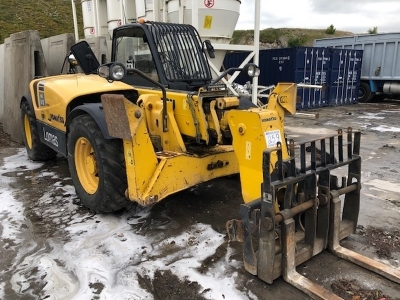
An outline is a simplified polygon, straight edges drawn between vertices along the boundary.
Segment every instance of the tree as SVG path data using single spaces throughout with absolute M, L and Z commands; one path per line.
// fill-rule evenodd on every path
M 377 34 L 378 32 L 378 27 L 372 27 L 374 28 L 369 28 L 367 32 L 369 34 Z
M 326 34 L 330 34 L 333 35 L 336 31 L 336 29 L 333 25 L 332 23 L 328 28 L 327 26 L 326 32 L 325 30 Z

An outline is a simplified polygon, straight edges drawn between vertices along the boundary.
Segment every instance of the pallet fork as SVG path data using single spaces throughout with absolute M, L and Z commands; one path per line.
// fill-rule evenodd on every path
M 228 221 L 227 230 L 230 240 L 243 242 L 243 259 L 246 270 L 271 285 L 274 279 L 282 275 L 284 280 L 307 294 L 314 299 L 342 299 L 333 293 L 303 276 L 296 271 L 297 266 L 326 249 L 338 256 L 379 274 L 395 282 L 400 283 L 400 272 L 390 267 L 342 247 L 340 241 L 355 232 L 359 215 L 361 181 L 360 132 L 352 132 L 350 127 L 347 131 L 347 141 L 344 145 L 343 130 L 338 130 L 338 135 L 318 139 L 305 143 L 299 143 L 300 153 L 299 152 L 300 168 L 296 164 L 295 144 L 292 139 L 289 143 L 290 158 L 284 162 L 282 158 L 282 151 L 279 146 L 275 149 L 265 151 L 263 155 L 263 181 L 261 189 L 261 199 L 241 205 L 240 211 L 241 219 Z M 330 171 L 347 166 L 347 176 L 342 177 L 341 186 L 337 186 L 337 177 Z M 271 155 L 276 152 L 278 159 L 273 172 L 270 171 Z M 307 150 L 311 152 L 311 164 L 306 166 Z M 342 209 L 340 196 L 345 195 Z M 276 211 L 277 201 L 279 201 L 279 211 Z M 253 242 L 259 246 L 256 252 Z M 347 149 L 347 157 L 343 156 Z

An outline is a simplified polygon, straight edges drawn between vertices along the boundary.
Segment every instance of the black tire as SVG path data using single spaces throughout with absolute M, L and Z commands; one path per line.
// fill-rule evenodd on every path
M 370 102 L 372 98 L 373 95 L 368 84 L 364 82 L 361 82 L 360 84 L 359 91 L 358 102 L 365 103 Z
M 126 207 L 131 203 L 125 196 L 125 192 L 127 188 L 127 180 L 122 140 L 118 139 L 109 140 L 104 138 L 96 122 L 88 115 L 82 115 L 75 118 L 70 125 L 67 143 L 69 169 L 77 194 L 84 206 L 97 213 L 108 213 L 118 211 Z
M 35 161 L 45 161 L 50 160 L 56 158 L 57 152 L 41 142 L 35 116 L 29 105 L 25 100 L 21 104 L 21 116 L 23 132 L 23 138 L 25 147 L 29 158 Z

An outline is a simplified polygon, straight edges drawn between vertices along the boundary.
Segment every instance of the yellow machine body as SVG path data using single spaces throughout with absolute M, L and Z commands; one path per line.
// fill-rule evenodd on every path
M 102 102 L 110 135 L 124 140 L 124 149 L 128 181 L 127 198 L 143 205 L 151 205 L 176 192 L 211 179 L 240 172 L 243 198 L 247 202 L 260 198 L 260 187 L 262 180 L 262 154 L 265 149 L 279 146 L 286 150 L 284 139 L 284 110 L 294 113 L 293 104 L 296 99 L 296 86 L 292 84 L 280 84 L 276 89 L 267 108 L 255 108 L 244 110 L 237 109 L 239 103 L 236 97 L 221 97 L 211 102 L 209 115 L 204 112 L 202 102 L 203 94 L 189 96 L 182 93 L 168 93 L 167 97 L 174 100 L 167 102 L 167 110 L 168 130 L 163 131 L 162 120 L 163 103 L 159 93 L 146 94 L 147 90 L 139 90 L 140 96 L 136 104 L 130 102 L 121 95 L 103 95 Z M 183 136 L 198 137 L 206 143 L 210 140 L 208 128 L 227 129 L 229 125 L 234 145 L 223 145 L 186 147 Z M 221 118 L 217 117 L 216 107 L 221 107 L 218 113 Z M 286 102 L 293 106 L 285 109 Z M 216 139 L 223 140 L 220 132 Z M 271 170 L 275 167 L 271 162 Z
M 71 105 L 77 105 L 79 97 L 91 96 L 95 94 L 127 90 L 132 90 L 132 87 L 122 82 L 116 82 L 110 83 L 97 75 L 73 74 L 66 74 L 68 75 L 54 76 L 33 80 L 30 84 L 30 94 L 32 98 L 32 103 L 36 119 L 63 132 L 67 130 L 65 124 Z

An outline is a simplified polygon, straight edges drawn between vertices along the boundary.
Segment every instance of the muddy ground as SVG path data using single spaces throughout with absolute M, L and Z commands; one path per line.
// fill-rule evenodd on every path
M 0 129 L 0 165 L 2 169 L 0 197 L 13 199 L 14 211 L 3 206 L 0 216 L 1 223 L 0 260 L 0 298 L 9 299 L 300 299 L 310 298 L 278 277 L 271 286 L 244 271 L 241 256 L 241 244 L 227 241 L 225 226 L 227 220 L 238 218 L 241 199 L 239 178 L 235 177 L 217 179 L 171 196 L 148 211 L 133 206 L 120 213 L 106 216 L 92 214 L 81 206 L 74 193 L 66 160 L 59 158 L 47 163 L 30 166 L 19 144 L 12 142 Z M 309 114 L 286 118 L 288 136 L 301 140 L 327 134 L 339 128 L 351 127 L 362 132 L 361 153 L 362 159 L 362 203 L 357 232 L 341 243 L 347 247 L 400 270 L 400 102 L 388 102 L 325 108 L 301 112 Z M 400 299 L 400 286 L 325 251 L 296 268 L 300 273 L 329 290 L 346 299 Z M 8 170 L 10 158 L 17 164 Z

